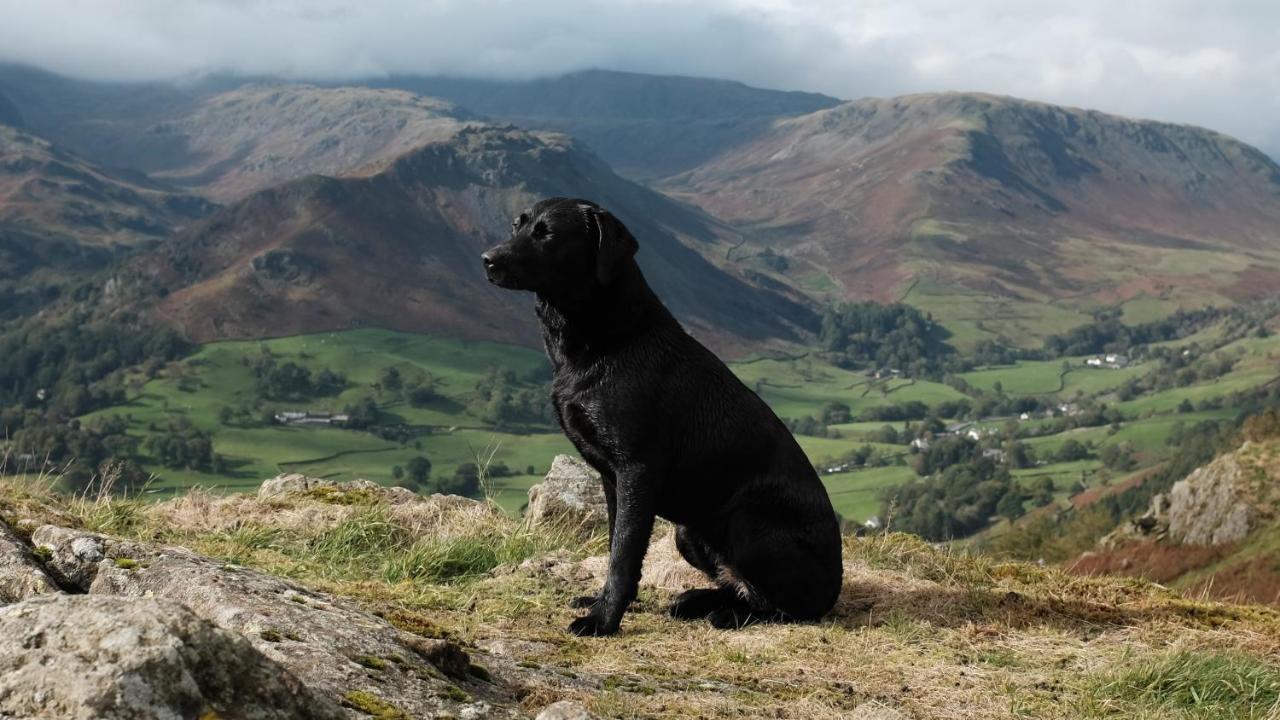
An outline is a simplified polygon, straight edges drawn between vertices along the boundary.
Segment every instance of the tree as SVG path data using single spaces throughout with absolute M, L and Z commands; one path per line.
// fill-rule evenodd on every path
M 398 480 L 402 479 L 405 475 L 405 471 L 402 465 L 394 465 L 391 471 L 392 479 Z
M 406 469 L 409 477 L 419 484 L 425 483 L 431 475 L 432 463 L 426 457 L 420 456 L 416 456 L 408 461 Z
M 403 386 L 402 379 L 400 372 L 395 366 L 390 366 L 383 369 L 379 376 L 378 384 L 384 390 L 394 394 L 398 393 Z
M 377 423 L 379 412 L 376 402 L 370 397 L 365 396 L 355 403 L 344 408 L 344 413 L 349 416 L 345 426 L 355 429 L 367 429 Z
M 1024 500 L 1021 491 L 1016 491 L 1006 492 L 1000 499 L 996 506 L 996 512 L 1002 517 L 1012 522 L 1026 513 L 1023 504 Z
M 466 497 L 478 497 L 480 493 L 479 470 L 475 463 L 465 463 L 459 466 L 452 477 L 439 479 L 434 482 L 437 491 L 444 494 L 459 495 Z
M 1064 442 L 1055 454 L 1054 459 L 1058 462 L 1072 462 L 1087 459 L 1090 454 L 1088 448 L 1072 437 Z

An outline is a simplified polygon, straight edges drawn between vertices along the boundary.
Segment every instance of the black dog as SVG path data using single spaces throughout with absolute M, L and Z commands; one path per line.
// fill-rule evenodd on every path
M 504 288 L 535 291 L 545 347 L 554 369 L 553 401 L 561 425 L 584 459 L 602 475 L 609 513 L 610 556 L 607 580 L 599 596 L 577 599 L 574 606 L 591 608 L 568 628 L 577 635 L 607 635 L 617 632 L 623 613 L 634 597 L 656 515 L 677 524 L 677 543 L 683 558 L 717 582 L 718 588 L 684 592 L 674 602 L 671 613 L 682 618 L 707 617 L 716 627 L 739 627 L 754 620 L 813 620 L 832 608 L 842 583 L 841 540 L 832 505 L 814 470 L 788 430 L 765 403 L 739 381 L 716 356 L 686 333 L 648 286 L 634 258 L 638 242 L 616 218 L 590 201 L 552 197 L 537 203 L 513 222 L 511 239 L 483 254 L 488 280 Z

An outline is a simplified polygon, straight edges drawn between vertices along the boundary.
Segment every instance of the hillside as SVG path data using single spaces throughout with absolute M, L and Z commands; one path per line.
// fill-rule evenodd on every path
M 837 99 L 814 93 L 765 90 L 730 81 L 597 70 L 526 81 L 511 81 L 409 76 L 365 80 L 366 85 L 403 88 L 429 96 L 443 98 L 494 119 L 527 128 L 560 131 L 581 140 L 609 164 L 627 177 L 656 178 L 692 169 L 726 148 L 747 142 L 766 130 L 774 119 L 809 113 L 839 104 Z
M 657 529 L 638 599 L 617 638 L 582 639 L 563 632 L 574 613 L 566 603 L 599 583 L 604 538 L 515 521 L 478 502 L 447 496 L 420 497 L 356 483 L 338 486 L 296 476 L 266 481 L 257 493 L 216 497 L 200 493 L 154 505 L 129 499 L 69 500 L 28 484 L 0 482 L 0 606 L 4 651 L 14 671 L 3 673 L 0 711 L 27 712 L 57 703 L 64 717 L 128 717 L 120 703 L 186 703 L 194 713 L 274 706 L 285 717 L 342 717 L 531 717 L 559 700 L 580 703 L 596 717 L 944 718 L 1266 718 L 1280 703 L 1280 672 L 1274 666 L 1280 617 L 1272 608 L 1193 600 L 1150 583 L 1117 578 L 1073 578 L 1055 570 L 940 552 L 911 537 L 894 534 L 845 539 L 845 587 L 834 612 L 818 624 L 754 626 L 731 633 L 668 617 L 664 608 L 676 591 L 700 583 L 675 556 L 666 526 Z M 75 649 L 107 637 L 115 640 L 87 667 Z M 123 682 L 156 690 L 142 695 L 112 692 Z M 96 716 L 78 709 L 89 698 L 100 698 Z M 174 683 L 173 673 L 187 673 L 199 682 Z
M 1212 131 L 987 95 L 952 93 L 856 101 L 804 116 L 776 121 L 770 131 L 661 184 L 663 189 L 741 228 L 754 242 L 735 256 L 748 264 L 765 247 L 786 257 L 785 279 L 817 296 L 906 301 L 933 312 L 968 344 L 984 338 L 1020 344 L 1088 321 L 1085 311 L 1101 305 L 1120 305 L 1137 322 L 1179 307 L 1228 303 L 1265 294 L 1280 281 L 1280 167 L 1256 149 Z
M 1097 550 L 1088 552 L 1070 564 L 1071 571 L 1083 574 L 1106 572 L 1142 577 L 1210 597 L 1239 599 L 1280 605 L 1280 570 L 1275 563 L 1275 553 L 1280 544 L 1280 440 L 1273 436 L 1255 441 L 1245 441 L 1241 447 L 1223 454 L 1173 485 L 1170 491 L 1153 496 L 1149 510 L 1102 539 Z
M 472 119 L 470 114 L 446 102 L 398 90 L 357 87 L 326 88 L 264 79 L 212 77 L 189 83 L 99 83 L 72 79 L 26 67 L 0 64 L 0 103 L 0 118 L 7 112 L 22 120 L 27 128 L 98 163 L 133 169 L 222 203 L 241 198 L 249 193 L 311 174 L 338 175 L 381 164 L 425 143 L 447 139 Z
M 682 320 L 696 332 L 727 348 L 797 337 L 796 326 L 813 327 L 816 319 L 809 308 L 773 291 L 758 288 L 715 267 L 689 245 L 703 246 L 708 253 L 737 239 L 726 226 L 615 175 L 606 165 L 565 137 L 530 133 L 512 128 L 472 126 L 443 142 L 426 144 L 365 177 L 311 177 L 258 193 L 230 206 L 177 237 L 146 264 L 153 281 L 170 292 L 158 312 L 197 340 L 274 336 L 371 325 L 394 329 L 537 345 L 537 334 L 529 296 L 497 289 L 485 281 L 478 259 L 480 252 L 505 238 L 511 217 L 540 196 L 589 196 L 612 210 L 641 240 L 639 260 L 652 284 Z
M 112 170 L 94 164 L 43 139 L 13 127 L 0 124 L 0 309 L 0 319 L 31 310 L 60 293 L 59 289 L 82 274 L 102 267 L 114 256 L 161 240 L 212 210 L 211 202 L 185 195 L 136 173 Z
M 209 97 L 184 115 L 148 127 L 147 152 L 136 165 L 158 178 L 192 189 L 219 201 L 228 201 L 311 174 L 367 174 L 403 154 L 425 144 L 448 139 L 466 125 L 469 115 L 446 102 L 399 91 L 347 87 L 326 89 L 303 85 L 262 84 L 250 85 Z

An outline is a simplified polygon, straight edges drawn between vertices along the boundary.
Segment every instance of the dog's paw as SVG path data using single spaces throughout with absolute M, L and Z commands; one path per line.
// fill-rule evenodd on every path
M 571 633 L 577 636 L 605 636 L 615 634 L 618 630 L 618 625 L 609 623 L 603 618 L 593 613 L 576 619 L 571 623 L 568 629 Z
M 712 626 L 719 629 L 732 630 L 740 629 L 760 621 L 761 619 L 749 611 L 741 608 L 726 607 L 713 611 L 706 616 Z
M 569 607 L 575 609 L 587 609 L 592 607 L 602 599 L 598 596 L 580 596 L 573 599 L 569 603 Z
M 723 590 L 699 588 L 685 591 L 679 594 L 673 601 L 669 607 L 669 614 L 673 617 L 680 619 L 700 619 L 706 617 L 714 611 L 723 608 L 728 601 Z

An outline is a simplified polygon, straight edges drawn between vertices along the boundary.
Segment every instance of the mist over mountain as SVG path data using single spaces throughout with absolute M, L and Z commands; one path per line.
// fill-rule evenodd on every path
M 533 129 L 559 130 L 583 141 L 622 174 L 640 177 L 664 176 L 690 169 L 732 146 L 744 143 L 767 129 L 774 119 L 804 114 L 838 105 L 840 100 L 816 93 L 765 90 L 725 80 L 591 70 L 529 81 L 510 81 L 410 76 L 364 80 L 366 84 L 401 88 L 451 101 L 492 118 Z

